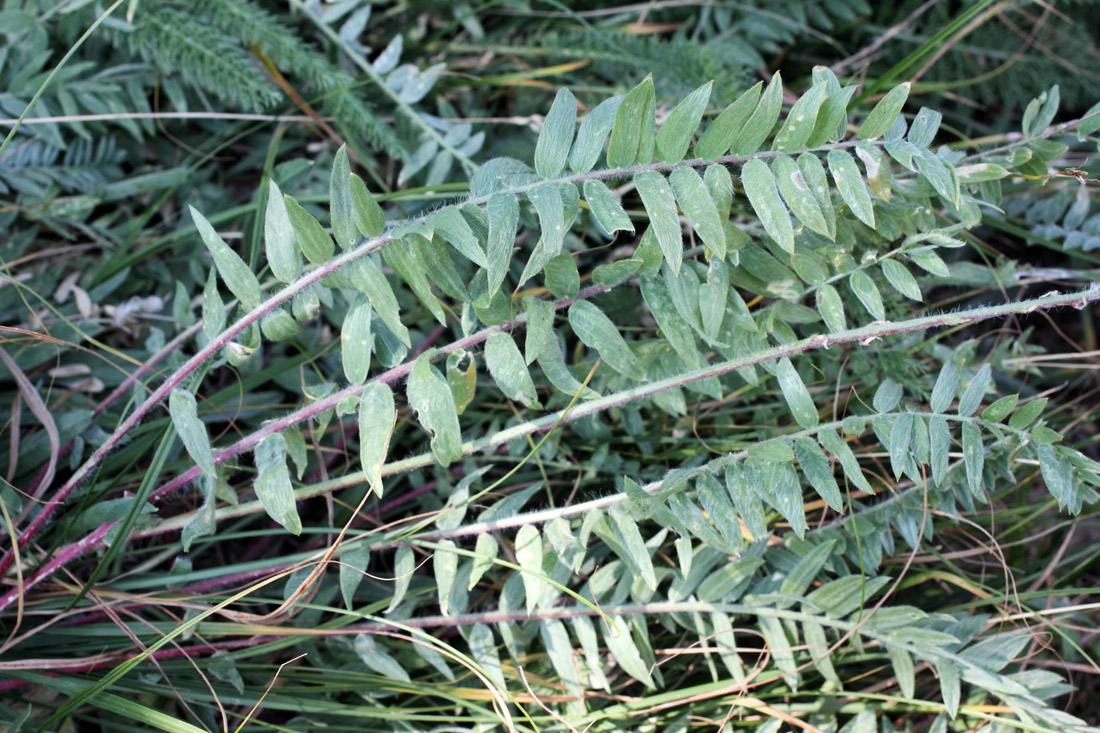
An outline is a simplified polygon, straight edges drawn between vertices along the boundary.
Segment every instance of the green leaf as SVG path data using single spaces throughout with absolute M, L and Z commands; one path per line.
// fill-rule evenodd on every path
M 981 413 L 981 417 L 985 420 L 992 422 L 1002 422 L 1015 408 L 1020 396 L 1016 394 L 1011 394 L 997 400 L 989 406 Z
M 433 569 L 436 582 L 439 607 L 441 615 L 446 616 L 452 615 L 453 610 L 450 601 L 455 578 L 457 574 L 459 557 L 455 550 L 455 543 L 447 538 L 439 541 L 439 545 L 433 555 Z
M 1048 399 L 1044 397 L 1028 401 L 1012 414 L 1009 420 L 1009 427 L 1016 430 L 1023 430 L 1033 423 L 1045 409 Z
M 407 239 L 395 242 L 382 250 L 382 257 L 386 264 L 409 285 L 418 298 L 429 310 L 441 325 L 446 323 L 447 317 L 439 301 L 432 292 L 427 272 L 429 266 L 425 251 L 414 241 L 421 238 L 416 235 L 412 235 Z
M 849 277 L 848 282 L 852 291 L 875 320 L 885 320 L 885 313 L 883 303 L 878 289 L 873 280 L 862 270 L 855 270 Z
M 830 683 L 836 690 L 843 690 L 843 685 L 833 666 L 829 650 L 831 645 L 828 641 L 822 626 L 812 622 L 804 622 L 802 626 L 807 647 L 814 666 L 826 681 Z
M 550 618 L 542 621 L 540 625 L 540 635 L 547 650 L 548 656 L 555 671 L 571 696 L 575 699 L 570 702 L 570 708 L 583 715 L 585 707 L 578 671 L 568 633 L 563 623 L 557 619 Z
M 909 412 L 897 416 L 891 421 L 887 418 L 877 418 L 888 422 L 890 429 L 890 435 L 888 449 L 895 481 L 899 480 L 901 476 L 909 466 L 911 461 L 910 450 L 913 428 L 913 416 Z
M 649 667 L 644 661 L 631 634 L 630 629 L 633 619 L 625 616 L 617 616 L 615 620 L 615 625 L 603 624 L 605 642 L 614 659 L 626 673 L 650 689 L 656 689 Z
M 847 326 L 845 318 L 843 303 L 838 292 L 830 284 L 822 284 L 815 295 L 817 308 L 830 332 L 834 333 L 846 330 Z
M 330 179 L 330 216 L 334 239 L 345 250 L 353 248 L 357 240 L 358 230 L 354 216 L 354 209 L 350 182 L 351 172 L 346 146 L 342 144 L 335 156 Z
M 582 385 L 570 372 L 565 362 L 561 347 L 556 336 L 552 334 L 543 349 L 537 356 L 537 361 L 544 375 L 557 390 L 570 397 L 580 393 L 582 399 L 592 399 L 600 396 L 595 391 Z
M 216 479 L 215 460 L 205 424 L 198 418 L 196 400 L 194 394 L 188 390 L 177 387 L 169 395 L 169 410 L 173 426 L 190 457 L 206 476 Z
M 725 263 L 717 259 L 710 262 L 707 274 L 707 281 L 699 286 L 699 308 L 704 332 L 709 339 L 717 339 L 726 313 L 727 304 L 731 291 L 729 283 L 729 270 Z
M 830 226 L 817 202 L 817 198 L 810 189 L 797 163 L 787 156 L 779 156 L 772 163 L 772 171 L 778 184 L 778 188 L 785 203 L 804 225 L 813 231 L 831 239 L 835 228 Z
M 638 273 L 644 263 L 641 259 L 633 258 L 596 266 L 592 271 L 592 281 L 597 284 L 604 285 L 612 288 L 626 281 Z
M 256 496 L 268 515 L 294 535 L 299 535 L 303 527 L 296 509 L 295 498 L 286 461 L 287 445 L 282 435 L 275 433 L 262 439 L 255 449 L 255 463 L 258 473 L 254 486 Z
M 533 363 L 547 343 L 551 340 L 555 311 L 554 303 L 531 296 L 524 296 L 523 303 L 526 314 L 526 335 L 524 348 L 525 356 L 525 363 L 529 365 Z
M 562 252 L 552 258 L 545 264 L 544 271 L 545 285 L 552 294 L 559 298 L 574 298 L 579 294 L 580 276 L 573 256 L 567 252 Z
M 638 570 L 641 578 L 651 590 L 656 590 L 657 582 L 649 551 L 635 521 L 628 515 L 612 509 L 607 515 L 613 534 L 627 556 L 623 558 Z
M 344 373 L 350 383 L 358 385 L 365 382 L 369 372 L 373 342 L 371 330 L 371 305 L 365 296 L 358 294 L 348 311 L 341 329 L 341 350 Z
M 409 406 L 416 411 L 418 419 L 431 436 L 431 450 L 436 459 L 444 469 L 463 455 L 460 429 L 453 395 L 445 379 L 430 365 L 430 353 L 424 353 L 417 358 L 409 377 L 407 390 Z
M 1080 500 L 1074 499 L 1075 483 L 1071 464 L 1063 457 L 1058 448 L 1045 444 L 1035 445 L 1035 453 L 1038 458 L 1043 479 L 1049 492 L 1058 500 L 1060 508 L 1068 508 L 1070 512 L 1075 514 L 1080 511 Z
M 799 375 L 787 357 L 783 357 L 776 365 L 776 374 L 781 390 L 793 416 L 798 424 L 804 428 L 811 428 L 819 424 L 818 412 L 813 400 Z
M 412 683 L 406 668 L 375 642 L 372 635 L 364 632 L 357 635 L 354 644 L 354 649 L 361 662 L 370 670 L 384 677 L 401 681 L 407 683 Z
M 822 81 L 814 85 L 797 100 L 792 107 L 774 139 L 772 149 L 777 151 L 788 150 L 795 150 L 805 147 L 814 129 L 819 110 L 826 98 L 828 82 Z
M 748 456 L 756 461 L 778 463 L 789 463 L 794 461 L 795 455 L 788 441 L 782 437 L 752 443 L 747 450 Z
M 830 240 L 835 239 L 836 231 L 836 216 L 832 201 L 825 167 L 817 156 L 809 153 L 803 153 L 797 160 L 804 181 L 815 198 L 819 208 L 825 220 L 827 228 L 827 235 Z
M 714 161 L 727 152 L 755 109 L 763 86 L 762 81 L 758 83 L 743 93 L 736 101 L 731 104 L 708 126 L 695 147 L 694 154 L 703 160 Z
M 954 169 L 940 157 L 927 150 L 920 150 L 915 157 L 917 168 L 923 178 L 930 184 L 937 193 L 947 201 L 958 206 L 960 202 L 960 183 Z
M 908 652 L 887 644 L 887 650 L 902 696 L 906 698 L 912 699 L 915 691 L 915 672 L 913 660 Z
M 367 546 L 361 545 L 342 553 L 339 558 L 340 564 L 338 573 L 341 595 L 345 603 L 346 608 L 350 611 L 354 608 L 353 600 L 355 592 L 363 579 L 369 564 L 370 552 Z
M 930 406 L 933 412 L 940 413 L 945 413 L 955 398 L 957 391 L 960 377 L 957 363 L 953 361 L 948 361 L 943 366 L 934 385 L 930 400 Z
M 318 221 L 293 198 L 284 194 L 284 200 L 287 213 L 294 231 L 298 245 L 307 259 L 314 264 L 321 264 L 328 261 L 333 256 L 335 245 Z
M 831 508 L 839 513 L 843 511 L 843 500 L 831 467 L 827 458 L 817 443 L 813 439 L 803 436 L 794 441 L 794 451 L 800 466 L 809 483 Z
M 559 175 L 565 166 L 576 126 L 576 101 L 569 89 L 561 88 L 557 93 L 550 110 L 545 118 L 537 141 L 534 158 L 536 172 L 543 178 L 553 178 Z
M 274 341 L 283 341 L 294 337 L 302 330 L 294 319 L 284 308 L 278 307 L 264 315 L 261 321 L 261 330 L 264 338 Z
M 479 666 L 481 671 L 501 690 L 508 689 L 503 675 L 500 658 L 496 650 L 492 629 L 487 624 L 474 624 L 470 629 L 466 638 L 470 648 L 471 655 Z
M 541 234 L 539 242 L 524 268 L 520 279 L 521 283 L 538 273 L 548 261 L 561 252 L 566 229 L 563 201 L 560 188 L 556 184 L 548 183 L 539 186 L 528 192 L 528 197 L 535 208 L 539 219 Z
M 884 95 L 872 110 L 858 130 L 858 136 L 859 140 L 868 140 L 882 136 L 890 127 L 898 117 L 908 97 L 911 86 L 911 82 L 905 82 Z
M 293 282 L 301 273 L 301 256 L 296 244 L 295 234 L 288 215 L 283 195 L 273 178 L 268 180 L 268 199 L 265 214 L 265 226 L 264 231 L 266 255 L 273 274 L 280 280 L 287 283 Z
M 485 361 L 491 375 L 496 383 L 507 399 L 518 401 L 525 406 L 539 407 L 535 386 L 528 371 L 523 357 L 511 336 L 504 332 L 495 332 L 488 337 L 485 347 Z
M 870 195 L 865 182 L 859 171 L 858 167 L 851 155 L 843 150 L 831 150 L 827 156 L 828 165 L 842 198 L 854 215 L 862 222 L 871 228 L 875 228 L 875 219 Z
M 980 429 L 975 423 L 968 421 L 962 424 L 962 446 L 968 486 L 971 492 L 978 497 L 983 497 L 983 488 L 982 475 L 984 463 L 984 449 Z
M 603 101 L 588 113 L 581 122 L 569 158 L 569 166 L 575 173 L 582 174 L 591 170 L 597 162 L 610 132 L 619 106 L 622 101 L 622 96 L 616 96 Z
M 204 498 L 203 502 L 184 527 L 181 532 L 180 542 L 185 553 L 189 552 L 193 542 L 197 539 L 214 534 L 216 530 L 215 498 L 215 485 L 218 480 L 211 475 L 203 474 L 199 478 L 199 483 Z
M 707 473 L 700 477 L 696 484 L 697 499 L 708 517 L 718 530 L 726 545 L 734 549 L 742 548 L 744 542 L 736 511 L 728 494 L 711 473 Z
M 525 525 L 518 530 L 515 542 L 515 557 L 522 570 L 522 576 L 526 597 L 526 606 L 528 614 L 533 613 L 538 606 L 546 587 L 546 582 L 542 579 L 543 547 L 542 538 L 537 528 L 531 525 Z
M 514 247 L 519 218 L 519 206 L 515 194 L 498 192 L 491 195 L 486 205 L 488 222 L 487 271 L 487 294 L 494 294 L 499 290 L 508 272 Z
M 222 239 L 202 214 L 193 207 L 189 207 L 191 215 L 203 241 L 212 256 L 216 267 L 223 281 L 231 292 L 237 297 L 243 307 L 250 311 L 256 309 L 261 301 L 261 291 L 258 279 L 248 266 Z
M 366 295 L 371 305 L 391 332 L 407 347 L 411 346 L 410 336 L 400 317 L 399 304 L 395 294 L 380 266 L 370 256 L 359 259 L 346 268 L 348 279 L 355 288 Z
M 710 98 L 713 82 L 708 82 L 683 99 L 668 116 L 656 135 L 655 142 L 657 158 L 666 163 L 677 163 L 683 160 Z
M 474 556 L 467 589 L 472 590 L 483 576 L 493 565 L 499 553 L 499 544 L 492 534 L 488 533 L 479 534 L 475 547 Z
M 902 386 L 891 378 L 888 377 L 881 382 L 874 395 L 872 404 L 876 412 L 885 413 L 892 411 L 898 405 L 903 394 L 903 390 Z
M 801 678 L 793 651 L 794 645 L 788 637 L 780 620 L 772 616 L 760 616 L 759 625 L 767 648 L 775 665 L 782 674 L 785 681 L 792 691 L 796 691 Z
M 931 464 L 933 480 L 937 485 L 942 485 L 948 466 L 951 437 L 949 427 L 945 417 L 932 417 L 928 420 Z
M 582 343 L 598 352 L 603 360 L 613 369 L 623 375 L 639 381 L 645 378 L 645 372 L 637 358 L 626 343 L 615 326 L 598 307 L 587 301 L 575 302 L 569 309 L 568 318 L 571 327 Z
M 768 235 L 786 252 L 794 252 L 794 233 L 788 212 L 780 197 L 774 176 L 765 162 L 759 159 L 754 159 L 747 162 L 742 169 L 742 182 L 747 196 Z
M 386 614 L 390 614 L 400 605 L 407 591 L 415 569 L 415 560 L 412 548 L 406 544 L 400 544 L 395 552 L 394 565 L 394 584 L 393 593 L 390 603 L 385 612 Z
M 767 532 L 767 525 L 763 507 L 759 495 L 748 486 L 743 470 L 740 466 L 729 466 L 725 472 L 725 479 L 727 491 L 732 499 L 738 513 L 750 535 L 754 540 L 762 538 Z
M 375 199 L 369 192 L 364 181 L 358 175 L 351 173 L 349 183 L 351 197 L 352 213 L 356 226 L 362 235 L 369 238 L 377 238 L 385 228 L 385 214 Z
M 860 490 L 870 494 L 874 493 L 861 470 L 858 462 L 851 450 L 841 437 L 832 429 L 821 430 L 818 437 L 823 448 L 837 458 L 842 467 L 847 478 Z
M 753 113 L 730 145 L 730 150 L 733 155 L 741 156 L 750 155 L 757 152 L 776 124 L 782 107 L 782 77 L 777 71 L 769 83 Z
M 724 165 L 712 164 L 707 167 L 704 176 L 704 183 L 718 212 L 724 226 L 729 218 L 734 194 L 732 177 L 728 169 Z
M 804 556 L 797 563 L 787 574 L 780 586 L 779 594 L 793 597 L 784 599 L 776 603 L 778 608 L 788 608 L 795 603 L 795 598 L 801 598 L 827 562 L 833 555 L 834 541 L 827 541 L 814 547 Z
M 358 419 L 361 466 L 373 491 L 381 498 L 383 491 L 381 470 L 387 456 L 390 439 L 396 422 L 396 411 L 394 399 L 391 389 L 385 382 L 374 381 L 365 388 L 360 398 Z
M 488 265 L 485 254 L 480 245 L 470 226 L 457 207 L 452 205 L 437 210 L 430 215 L 427 220 L 434 230 L 450 243 L 465 257 L 480 266 L 484 267 Z
M 655 92 L 651 75 L 647 77 L 624 96 L 616 111 L 607 153 L 607 163 L 610 168 L 625 168 L 638 164 L 646 164 L 652 161 L 655 142 Z
M 986 362 L 971 380 L 959 400 L 958 414 L 963 417 L 968 417 L 974 413 L 980 405 L 992 380 L 990 364 Z
M 211 270 L 204 288 L 202 311 L 203 334 L 208 341 L 213 339 L 224 330 L 226 323 L 226 313 L 217 285 L 217 277 L 215 271 Z
M 726 250 L 725 229 L 717 208 L 701 177 L 693 168 L 684 167 L 674 170 L 669 177 L 670 184 L 681 209 L 703 243 L 707 259 L 711 260 L 724 258 Z
M 857 87 L 853 85 L 831 92 L 822 104 L 818 112 L 813 131 L 805 144 L 806 147 L 813 148 L 819 147 L 829 142 L 838 141 L 843 138 L 846 132 L 847 117 L 846 113 L 849 102 Z
M 646 210 L 649 214 L 652 228 L 666 260 L 675 272 L 679 272 L 682 260 L 683 250 L 682 232 L 677 212 L 677 205 L 670 183 L 657 171 L 645 171 L 635 176 L 634 182 Z
M 905 266 L 893 259 L 884 259 L 880 264 L 887 281 L 900 293 L 906 297 L 916 301 L 923 301 L 922 293 L 915 279 Z
M 595 219 L 604 232 L 611 234 L 620 230 L 634 232 L 634 226 L 618 199 L 610 189 L 601 181 L 593 179 L 584 182 L 584 196 Z
M 959 667 L 954 663 L 945 659 L 935 661 L 936 672 L 940 682 L 941 694 L 948 713 L 953 720 L 957 716 L 961 699 L 961 689 Z

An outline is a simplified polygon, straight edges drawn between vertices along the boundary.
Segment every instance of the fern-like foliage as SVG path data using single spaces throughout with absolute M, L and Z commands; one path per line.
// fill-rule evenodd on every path
M 1100 467 L 1043 422 L 1045 399 L 1006 387 L 1004 354 L 937 348 L 917 334 L 1050 307 L 1086 307 L 1100 298 L 1099 288 L 959 311 L 916 312 L 930 287 L 951 281 L 950 259 L 1009 177 L 1045 174 L 1058 98 L 1052 91 L 1029 108 L 1020 140 L 973 156 L 936 144 L 941 113 L 924 107 L 906 122 L 907 83 L 890 90 L 866 115 L 847 112 L 855 89 L 818 67 L 807 90 L 784 112 L 782 74 L 716 105 L 709 82 L 683 97 L 658 128 L 653 78 L 592 108 L 579 123 L 573 93 L 558 91 L 529 159 L 497 158 L 483 163 L 469 179 L 469 197 L 406 216 L 381 208 L 341 147 L 332 163 L 326 225 L 274 180 L 267 184 L 263 244 L 271 279 L 264 282 L 199 210 L 190 211 L 210 262 L 199 319 L 179 297 L 180 325 L 194 323 L 194 354 L 130 411 L 31 522 L 36 533 L 69 496 L 95 501 L 103 490 L 85 481 L 157 405 L 167 402 L 183 469 L 166 485 L 150 480 L 95 515 L 102 524 L 27 572 L 24 593 L 91 548 L 105 548 L 107 565 L 125 538 L 156 542 L 177 531 L 184 551 L 196 553 L 233 518 L 262 513 L 296 536 L 312 518 L 306 499 L 339 491 L 348 524 L 337 540 L 287 575 L 282 602 L 267 616 L 221 606 L 202 610 L 246 625 L 288 620 L 344 638 L 319 650 L 327 662 L 391 680 L 366 702 L 374 710 L 410 690 L 411 672 L 436 679 L 446 698 L 470 701 L 473 678 L 486 705 L 462 702 L 470 725 L 519 730 L 532 698 L 547 712 L 531 729 L 642 730 L 661 707 L 641 709 L 619 691 L 660 688 L 664 652 L 651 641 L 660 630 L 699 641 L 702 662 L 688 673 L 691 697 L 724 696 L 709 712 L 720 720 L 761 677 L 787 688 L 780 703 L 819 729 L 876 730 L 891 708 L 816 708 L 818 690 L 843 691 L 871 662 L 892 668 L 902 696 L 939 715 L 933 725 L 985 712 L 964 703 L 963 687 L 1004 702 L 1006 721 L 1049 721 L 1061 731 L 1095 730 L 1049 702 L 1067 689 L 1054 674 L 1010 667 L 1032 638 L 1021 632 L 990 633 L 986 617 L 899 605 L 887 599 L 897 576 L 886 560 L 932 539 L 932 516 L 974 510 L 1031 465 L 1062 509 L 1075 513 L 1098 498 Z M 195 395 L 204 377 L 227 365 L 260 384 L 268 357 L 297 358 L 307 353 L 312 369 L 276 386 L 296 400 L 289 412 L 234 439 L 212 438 Z M 415 491 L 437 481 L 437 511 L 376 529 L 351 529 L 372 495 L 390 501 L 404 473 Z M 307 474 L 309 440 L 337 451 L 328 434 L 344 418 L 340 448 L 357 454 L 360 469 L 344 475 Z M 906 361 L 920 364 L 876 379 L 874 392 L 837 405 L 848 362 L 833 356 L 843 349 L 863 373 Z M 589 490 L 574 502 L 534 508 L 545 485 L 569 479 Z M 196 509 L 160 518 L 155 508 L 194 482 Z M 372 554 L 383 557 L 393 583 L 383 595 L 362 581 Z M 301 712 L 311 726 L 344 724 L 346 713 L 335 706 Z M 542 475 L 499 496 L 496 490 L 530 459 Z M 746 404 L 713 420 L 692 405 Z M 511 409 L 484 413 L 470 407 L 478 395 Z M 192 628 L 185 624 L 157 638 L 148 655 Z M 59 718 L 97 691 L 93 685 L 58 708 Z M 659 718 L 668 730 L 689 723 L 672 712 Z M 424 632 L 441 626 L 458 632 L 440 641 Z M 518 464 L 510 473 L 495 470 L 501 454 Z M 14 604 L 18 590 L 0 595 L 0 608 Z M 701 438 L 717 456 L 692 449 Z

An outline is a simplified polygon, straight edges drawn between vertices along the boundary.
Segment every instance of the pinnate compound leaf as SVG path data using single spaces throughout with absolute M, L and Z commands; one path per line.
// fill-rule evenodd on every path
M 754 159 L 747 162 L 742 169 L 742 182 L 747 196 L 762 225 L 769 236 L 786 252 L 794 252 L 794 233 L 788 212 L 780 196 L 775 179 L 770 169 L 763 160 Z
M 740 156 L 750 155 L 758 151 L 776 124 L 782 107 L 782 81 L 781 74 L 777 72 L 767 86 L 750 118 L 740 130 L 730 146 L 730 153 Z
M 280 281 L 287 283 L 293 282 L 301 273 L 301 254 L 298 249 L 293 228 L 288 215 L 283 195 L 273 178 L 268 180 L 268 199 L 265 214 L 264 235 L 266 256 L 272 272 Z
M 173 426 L 189 455 L 207 477 L 216 478 L 215 464 L 213 452 L 205 425 L 198 416 L 196 399 L 193 393 L 183 388 L 172 389 L 169 398 L 169 410 Z
M 608 317 L 594 304 L 583 300 L 575 303 L 569 308 L 568 319 L 571 327 L 582 343 L 598 352 L 603 360 L 613 369 L 623 375 L 639 381 L 645 378 L 645 372 L 637 358 Z
M 211 254 L 219 274 L 228 288 L 238 299 L 245 309 L 252 310 L 258 307 L 261 301 L 261 291 L 258 279 L 248 266 L 223 240 L 204 216 L 193 207 L 189 207 L 191 215 L 204 243 Z
M 341 349 L 343 369 L 348 381 L 356 385 L 365 383 L 369 371 L 373 342 L 371 330 L 371 307 L 367 298 L 359 293 L 348 311 L 341 329 Z
M 607 155 L 607 163 L 610 168 L 625 168 L 638 164 L 646 164 L 652 161 L 655 142 L 655 92 L 652 77 L 648 76 L 644 80 L 625 95 L 617 108 L 611 132 Z
M 301 534 L 302 526 L 296 507 L 295 498 L 286 461 L 287 445 L 285 439 L 281 434 L 275 433 L 262 439 L 255 449 L 255 463 L 258 473 L 254 486 L 257 498 L 269 516 L 293 534 Z
M 817 425 L 819 420 L 817 409 L 805 385 L 788 358 L 782 357 L 776 367 L 776 374 L 781 390 L 795 420 L 803 428 L 811 428 Z
M 567 88 L 562 88 L 557 92 L 553 104 L 545 118 L 537 141 L 534 158 L 536 172 L 543 178 L 553 178 L 559 175 L 565 166 L 576 126 L 576 113 L 577 103 L 572 93 Z
M 342 249 L 347 250 L 353 248 L 357 238 L 358 228 L 355 219 L 350 180 L 351 174 L 346 145 L 341 145 L 334 158 L 330 181 L 330 218 L 333 235 Z
M 694 150 L 696 156 L 708 161 L 716 160 L 727 152 L 755 109 L 763 86 L 763 82 L 758 82 L 718 115 L 702 135 Z
M 709 82 L 683 99 L 671 112 L 657 133 L 655 139 L 656 157 L 664 163 L 677 163 L 683 160 L 710 98 L 713 82 Z
M 352 213 L 356 226 L 362 235 L 371 238 L 379 236 L 385 227 L 385 215 L 379 204 L 369 192 L 364 181 L 358 175 L 351 173 L 349 186 L 351 195 Z
M 587 114 L 581 122 L 576 138 L 569 156 L 569 167 L 576 173 L 583 174 L 591 170 L 597 162 L 610 132 L 619 106 L 622 101 L 622 96 L 616 96 L 603 101 Z
M 875 228 L 875 219 L 870 195 L 866 183 L 860 173 L 857 165 L 851 155 L 843 150 L 831 150 L 827 156 L 827 162 L 841 197 L 855 216 L 862 222 L 871 228 Z
M 693 168 L 685 167 L 674 170 L 668 177 L 677 201 L 692 227 L 703 242 L 707 259 L 712 260 L 724 258 L 726 250 L 725 228 L 718 211 L 703 180 Z
M 383 491 L 381 470 L 388 452 L 389 444 L 396 420 L 396 411 L 394 398 L 390 387 L 384 382 L 374 381 L 365 388 L 360 398 L 358 419 L 361 466 L 373 491 L 381 498 Z
M 611 234 L 620 230 L 634 232 L 634 226 L 615 194 L 600 180 L 589 180 L 584 182 L 583 189 L 585 198 L 595 219 L 604 232 Z
M 858 133 L 858 139 L 867 140 L 882 136 L 894 123 L 901 111 L 908 97 L 911 86 L 911 82 L 905 82 L 892 90 L 882 97 L 860 127 Z
M 431 434 L 431 451 L 443 468 L 462 458 L 461 433 L 453 395 L 447 382 L 430 364 L 429 354 L 425 353 L 418 357 L 409 376 L 407 391 L 409 404 L 415 410 L 421 425 Z
M 657 171 L 645 171 L 635 176 L 634 181 L 636 187 L 651 221 L 651 226 L 666 260 L 675 272 L 679 272 L 683 254 L 683 238 L 674 194 L 669 182 Z
M 523 357 L 511 336 L 504 332 L 495 332 L 488 337 L 485 348 L 485 361 L 491 375 L 507 399 L 518 401 L 525 406 L 539 406 L 534 384 Z

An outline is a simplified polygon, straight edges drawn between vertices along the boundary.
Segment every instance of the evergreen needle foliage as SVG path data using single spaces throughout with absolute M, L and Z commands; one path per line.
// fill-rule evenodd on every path
M 837 56 L 872 13 L 867 3 L 841 1 L 670 8 L 602 7 L 535 15 L 543 33 L 519 30 L 511 7 L 292 2 L 292 14 L 254 0 L 137 3 L 42 86 L 88 8 L 39 2 L 0 11 L 5 110 L 17 117 L 41 89 L 30 123 L 13 132 L 0 160 L 4 414 L 0 612 L 0 717 L 14 730 L 688 731 L 1096 731 L 1095 686 L 1098 459 L 1094 426 L 1098 223 L 1086 150 L 1100 144 L 1100 108 L 1079 84 L 1068 109 L 1054 78 L 1003 131 L 942 103 L 904 73 L 921 58 L 962 52 L 944 38 L 879 70 L 881 51 Z M 165 119 L 88 119 L 82 110 L 153 110 L 162 90 L 175 111 L 294 112 L 296 121 L 203 115 L 174 135 Z M 947 33 L 1016 13 L 978 3 L 938 20 Z M 902 35 L 924 28 L 921 12 L 893 20 Z M 834 73 L 858 62 L 873 79 Z

